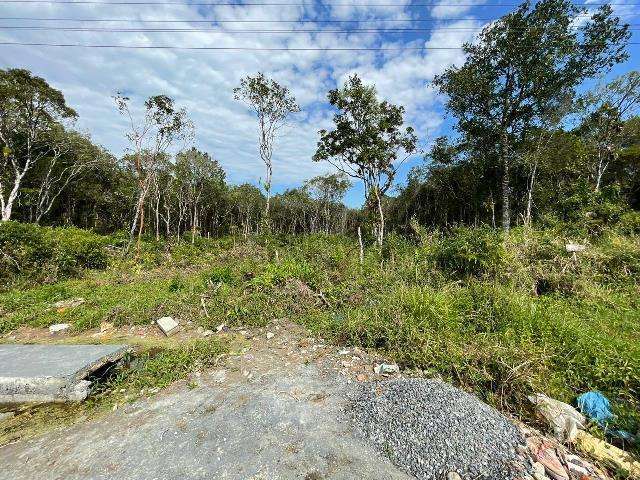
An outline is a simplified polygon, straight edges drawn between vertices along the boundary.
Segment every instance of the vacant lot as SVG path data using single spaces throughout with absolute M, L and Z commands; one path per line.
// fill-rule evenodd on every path
M 412 241 L 391 237 L 384 248 L 367 247 L 361 264 L 357 240 L 335 236 L 232 238 L 175 245 L 146 242 L 138 253 L 123 257 L 114 238 L 102 237 L 99 248 L 107 251 L 103 268 L 62 273 L 53 265 L 43 263 L 38 271 L 48 275 L 16 275 L 0 296 L 0 329 L 4 340 L 48 338 L 48 332 L 39 328 L 67 321 L 76 332 L 97 332 L 106 321 L 117 330 L 134 336 L 136 324 L 158 336 L 150 324 L 160 316 L 173 315 L 191 332 L 216 331 L 219 326 L 263 326 L 275 319 L 289 319 L 336 343 L 378 350 L 406 367 L 442 377 L 475 392 L 490 403 L 517 414 L 528 415 L 526 395 L 536 390 L 566 401 L 587 390 L 597 389 L 609 396 L 619 417 L 620 426 L 633 431 L 637 428 L 640 384 L 640 301 L 638 281 L 640 270 L 640 244 L 638 238 L 607 233 L 576 255 L 565 252 L 565 238 L 547 231 L 516 231 L 505 241 L 497 232 L 481 229 L 460 229 L 446 235 L 426 234 Z M 199 362 L 223 348 L 206 340 L 192 352 Z M 81 297 L 85 302 L 74 308 L 55 308 L 54 302 Z M 177 363 L 189 368 L 189 354 Z M 163 372 L 162 357 L 154 359 Z M 175 362 L 175 354 L 164 359 Z M 167 381 L 181 376 L 173 373 Z

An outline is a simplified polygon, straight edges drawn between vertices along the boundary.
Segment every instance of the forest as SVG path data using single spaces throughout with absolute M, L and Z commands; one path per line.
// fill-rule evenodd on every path
M 230 184 L 214 152 L 204 152 L 194 145 L 195 127 L 186 110 L 161 92 L 139 105 L 125 95 L 114 91 L 114 109 L 126 119 L 127 154 L 117 156 L 74 127 L 79 116 L 60 91 L 32 72 L 11 68 L 0 70 L 0 277 L 0 334 L 8 337 L 25 328 L 42 328 L 67 320 L 77 332 L 91 331 L 105 322 L 119 326 L 145 325 L 168 310 L 206 329 L 224 325 L 263 325 L 286 316 L 335 343 L 385 352 L 405 368 L 443 377 L 474 392 L 490 404 L 526 418 L 528 394 L 538 390 L 565 401 L 593 388 L 605 392 L 618 414 L 617 427 L 637 432 L 640 413 L 640 71 L 625 71 L 630 31 L 606 4 L 577 27 L 571 20 L 583 10 L 566 0 L 544 0 L 526 3 L 483 29 L 475 42 L 464 45 L 465 62 L 448 68 L 432 81 L 455 128 L 449 136 L 425 142 L 428 135 L 405 124 L 405 108 L 380 98 L 374 85 L 356 74 L 326 94 L 333 113 L 332 128 L 319 131 L 315 156 L 298 160 L 301 166 L 321 161 L 332 167 L 331 173 L 307 179 L 302 185 L 274 194 L 271 187 L 278 179 L 277 149 L 284 127 L 300 109 L 292 90 L 261 72 L 241 79 L 231 94 L 256 117 L 256 156 L 265 164 L 261 184 Z M 345 194 L 358 183 L 366 194 L 361 209 L 345 206 Z M 61 313 L 47 307 L 54 302 L 80 296 L 86 304 Z M 404 183 L 398 178 L 401 166 L 409 158 L 420 158 Z

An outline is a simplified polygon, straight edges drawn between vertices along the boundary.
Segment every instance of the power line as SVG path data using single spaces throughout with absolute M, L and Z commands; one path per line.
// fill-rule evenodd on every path
M 111 22 L 116 23 L 204 23 L 208 24 L 237 23 L 252 23 L 277 24 L 281 23 L 290 24 L 319 23 L 335 24 L 346 23 L 400 23 L 404 22 L 415 23 L 428 23 L 468 21 L 494 21 L 498 19 L 494 17 L 484 18 L 465 17 L 441 19 L 378 19 L 356 20 L 344 20 L 330 19 L 326 20 L 318 19 L 313 20 L 309 19 L 273 20 L 247 19 L 239 19 L 235 20 L 231 19 L 182 19 L 162 20 L 140 19 L 111 19 L 89 18 L 54 18 L 32 17 L 0 17 L 0 20 L 21 21 L 45 21 L 86 23 L 99 22 L 107 23 Z
M 439 50 L 459 50 L 463 47 L 437 47 L 433 46 L 411 47 L 329 47 L 325 48 L 319 47 L 235 47 L 195 47 L 164 45 L 105 45 L 83 44 L 74 44 L 31 42 L 27 43 L 19 42 L 0 42 L 0 46 L 28 46 L 51 47 L 87 48 L 104 49 L 148 49 L 171 50 L 210 51 L 282 51 L 305 52 L 346 51 L 416 51 Z M 636 43 L 628 43 L 628 45 L 640 45 L 640 42 Z
M 293 47 L 197 47 L 176 46 L 170 45 L 109 45 L 75 44 L 49 43 L 31 42 L 27 43 L 19 42 L 0 42 L 0 46 L 33 46 L 56 47 L 90 48 L 103 49 L 117 48 L 126 49 L 150 49 L 173 50 L 214 51 L 298 51 L 302 52 L 307 51 L 398 51 L 447 50 L 458 50 L 462 47 L 357 47 L 303 47 L 299 48 Z
M 381 34 L 402 33 L 424 33 L 444 30 L 449 31 L 467 31 L 471 32 L 479 30 L 479 28 L 465 27 L 406 28 L 361 28 L 339 29 L 320 29 L 316 28 L 312 29 L 305 28 L 297 29 L 222 29 L 200 28 L 105 28 L 69 27 L 29 26 L 14 26 L 0 25 L 0 30 L 37 31 L 55 31 L 78 32 L 111 33 L 212 33 L 216 34 L 253 33 L 266 33 L 270 34 L 287 33 L 373 33 Z M 520 30 L 524 31 L 526 28 L 517 28 L 516 31 Z M 630 30 L 637 30 L 635 27 Z
M 159 2 L 147 1 L 113 0 L 115 1 L 91 0 L 0 0 L 0 3 L 45 4 L 86 5 L 84 4 L 99 5 L 136 5 L 149 6 L 174 5 L 197 6 L 277 6 L 281 7 L 288 6 L 314 6 L 314 3 L 304 2 L 235 2 L 231 1 L 215 2 L 194 2 L 186 4 L 179 1 L 163 1 Z M 449 4 L 434 2 L 423 3 L 413 3 L 406 5 L 399 5 L 396 3 L 323 3 L 318 6 L 335 7 L 401 7 L 405 8 L 418 7 L 443 6 L 478 7 L 516 7 L 521 5 L 517 3 L 487 3 L 479 5 L 476 3 L 449 3 Z M 576 6 L 584 7 L 610 5 L 613 6 L 638 6 L 639 4 L 631 4 L 606 2 L 604 3 L 576 4 Z

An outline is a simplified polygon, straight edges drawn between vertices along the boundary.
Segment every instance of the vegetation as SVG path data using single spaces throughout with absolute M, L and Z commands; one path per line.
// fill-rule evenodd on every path
M 77 333 L 98 327 L 103 320 L 120 325 L 145 325 L 165 313 L 192 321 L 197 326 L 210 329 L 223 322 L 229 325 L 265 325 L 276 318 L 289 318 L 337 343 L 378 350 L 407 368 L 424 370 L 428 375 L 438 375 L 474 391 L 489 402 L 520 415 L 527 412 L 526 395 L 537 390 L 568 402 L 584 391 L 597 388 L 611 398 L 625 428 L 637 428 L 640 371 L 638 281 L 640 273 L 640 237 L 621 234 L 612 229 L 591 238 L 587 250 L 574 257 L 564 249 L 567 238 L 562 231 L 515 228 L 507 238 L 493 230 L 461 227 L 445 234 L 419 228 L 413 240 L 391 234 L 381 251 L 373 238 L 360 264 L 357 244 L 352 238 L 341 236 L 281 236 L 233 238 L 169 245 L 148 240 L 136 261 L 110 256 L 109 269 L 88 271 L 80 277 L 24 288 L 11 288 L 0 295 L 0 331 L 9 332 L 21 325 L 40 327 L 63 321 L 72 323 Z M 50 306 L 60 299 L 83 297 L 86 303 L 74 309 L 60 312 Z
M 335 111 L 333 131 L 321 131 L 315 160 L 331 162 L 340 171 L 309 179 L 303 185 L 272 196 L 272 154 L 278 130 L 298 107 L 289 89 L 261 75 L 245 78 L 234 93 L 254 109 L 260 126 L 260 156 L 267 169 L 263 192 L 253 184 L 232 185 L 213 155 L 191 146 L 176 148 L 194 132 L 186 112 L 163 94 L 148 98 L 142 120 L 129 113 L 129 98 L 116 96 L 117 109 L 130 118 L 130 151 L 119 159 L 71 128 L 76 115 L 60 92 L 26 70 L 0 70 L 0 207 L 0 335 L 68 321 L 77 333 L 88 332 L 107 320 L 117 326 L 144 325 L 167 313 L 210 329 L 218 325 L 262 325 L 285 316 L 334 342 L 377 350 L 408 368 L 443 377 L 473 391 L 491 403 L 521 416 L 527 413 L 526 395 L 537 390 L 567 402 L 586 390 L 599 389 L 612 400 L 620 427 L 635 432 L 640 421 L 640 115 L 639 72 L 630 72 L 586 92 L 582 81 L 604 73 L 626 58 L 627 29 L 605 4 L 578 26 L 572 19 L 583 10 L 565 0 L 528 1 L 484 30 L 475 44 L 466 46 L 466 63 L 449 68 L 435 81 L 455 122 L 455 135 L 436 139 L 422 163 L 411 171 L 406 185 L 396 185 L 396 172 L 404 156 L 415 152 L 418 135 L 403 123 L 404 107 L 378 99 L 375 87 L 354 76 L 328 94 Z M 121 372 L 106 389 L 162 385 L 184 375 L 197 362 L 208 362 L 221 347 L 214 342 L 155 355 L 141 351 L 142 370 Z M 346 208 L 343 201 L 352 177 L 364 183 L 366 199 L 362 209 Z M 82 296 L 84 304 L 68 309 L 54 308 L 56 301 Z M 569 253 L 565 245 L 578 243 L 583 249 Z M 137 235 L 135 253 L 127 248 Z

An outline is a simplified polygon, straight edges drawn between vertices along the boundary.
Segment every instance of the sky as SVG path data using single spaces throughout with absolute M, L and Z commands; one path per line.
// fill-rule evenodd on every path
M 127 122 L 116 109 L 112 96 L 119 91 L 130 97 L 134 114 L 140 115 L 145 98 L 163 93 L 174 98 L 178 106 L 185 107 L 196 128 L 195 147 L 210 153 L 223 166 L 231 183 L 258 183 L 264 176 L 264 166 L 259 157 L 257 122 L 246 105 L 233 99 L 233 89 L 243 77 L 260 71 L 291 89 L 302 110 L 293 116 L 275 147 L 273 191 L 281 192 L 317 175 L 335 171 L 329 164 L 312 162 L 320 128 L 331 129 L 333 112 L 326 99 L 327 91 L 341 85 L 350 74 L 358 73 L 365 83 L 375 85 L 381 98 L 406 107 L 405 123 L 414 127 L 424 150 L 437 136 L 450 134 L 452 121 L 445 116 L 441 98 L 430 85 L 435 75 L 465 60 L 460 45 L 473 40 L 484 25 L 513 9 L 517 2 L 508 0 L 151 0 L 142 5 L 143 0 L 102 0 L 92 0 L 74 4 L 69 0 L 34 1 L 0 0 L 0 42 L 141 46 L 236 47 L 290 49 L 265 51 L 125 49 L 0 45 L 0 68 L 26 68 L 63 92 L 69 104 L 80 114 L 75 127 L 120 157 L 127 149 Z M 640 43 L 640 5 L 630 0 L 613 0 L 615 11 L 632 27 L 632 42 Z M 640 46 L 629 46 L 630 60 L 614 69 L 610 76 L 640 68 Z M 363 189 L 358 183 L 347 194 L 346 203 L 355 207 L 363 203 Z M 418 154 L 401 165 L 397 182 L 402 184 L 410 168 L 424 161 Z M 290 50 L 346 48 L 387 48 L 382 51 Z M 409 28 L 422 30 L 416 32 L 396 31 Z M 345 32 L 349 28 L 369 31 Z

